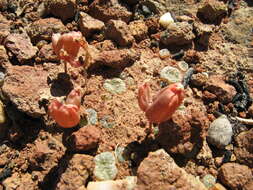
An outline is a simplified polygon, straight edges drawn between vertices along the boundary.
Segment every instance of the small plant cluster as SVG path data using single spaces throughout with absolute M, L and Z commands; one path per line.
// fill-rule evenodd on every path
M 88 44 L 85 39 L 82 35 L 81 32 L 70 32 L 62 35 L 58 33 L 52 35 L 52 46 L 54 51 L 58 57 L 58 58 L 64 62 L 65 68 L 65 72 L 67 72 L 67 63 L 69 63 L 72 67 L 89 66 L 90 60 L 90 55 L 88 49 Z M 82 58 L 78 56 L 81 47 L 86 51 L 86 55 L 85 60 L 82 60 Z
M 80 32 L 70 32 L 65 34 L 61 34 L 57 33 L 52 35 L 52 46 L 54 51 L 60 60 L 64 62 L 65 69 L 65 73 L 67 73 L 67 62 L 73 67 L 78 67 L 82 66 L 85 67 L 89 66 L 90 60 L 90 55 L 88 49 L 88 44 L 85 39 Z M 69 94 L 66 99 L 65 103 L 60 102 L 59 100 L 55 99 L 51 101 L 48 107 L 48 112 L 50 116 L 54 119 L 59 126 L 66 128 L 70 128 L 75 126 L 79 124 L 80 120 L 80 113 L 79 113 L 81 102 L 81 89 L 73 89 Z M 85 60 L 84 61 L 79 57 L 79 53 L 81 48 L 86 52 Z
M 150 87 L 148 83 L 146 83 L 139 87 L 138 94 L 138 102 L 140 107 L 145 113 L 148 120 L 152 123 L 160 123 L 170 119 L 172 115 L 180 105 L 184 98 L 184 86 L 180 83 L 176 83 L 172 84 L 167 87 L 162 89 L 152 100 L 150 92 Z M 67 72 L 67 63 L 74 67 L 79 67 L 83 65 L 87 66 L 89 63 L 90 55 L 88 51 L 88 45 L 85 39 L 80 32 L 72 32 L 64 34 L 53 34 L 52 39 L 52 43 L 53 49 L 56 54 L 60 60 L 64 62 L 65 66 L 65 72 Z M 59 126 L 66 128 L 70 128 L 75 126 L 79 124 L 80 120 L 80 116 L 79 112 L 81 101 L 81 96 L 80 89 L 73 89 L 67 97 L 65 103 L 62 103 L 55 99 L 50 104 L 48 108 L 49 114 L 56 122 Z M 86 58 L 83 64 L 78 57 L 79 52 L 82 47 L 86 52 Z
M 172 115 L 182 103 L 184 98 L 184 88 L 182 84 L 180 83 L 175 83 L 168 86 L 162 89 L 161 90 L 157 95 L 155 95 L 153 99 L 151 98 L 150 87 L 148 83 L 144 83 L 143 85 L 139 87 L 138 94 L 138 102 L 141 109 L 145 112 L 146 116 L 151 123 L 161 123 L 170 119 Z

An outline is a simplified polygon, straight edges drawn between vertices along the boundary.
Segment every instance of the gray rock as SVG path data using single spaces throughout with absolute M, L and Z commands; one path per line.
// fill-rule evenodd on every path
M 230 18 L 230 22 L 226 23 L 228 24 L 223 25 L 222 30 L 221 30 L 223 34 L 226 39 L 232 42 L 236 42 L 244 45 L 247 44 L 252 41 L 252 36 L 253 16 L 253 11 L 252 7 L 247 7 L 249 8 L 242 8 L 234 11 L 231 16 Z
M 222 115 L 211 123 L 209 128 L 208 131 L 207 141 L 211 144 L 216 146 L 219 148 L 223 148 L 230 143 L 233 135 L 232 125 L 231 124 L 225 115 Z

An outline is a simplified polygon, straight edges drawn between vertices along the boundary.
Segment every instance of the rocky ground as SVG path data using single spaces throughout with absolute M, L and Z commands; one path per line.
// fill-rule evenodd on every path
M 0 105 L 0 189 L 11 190 L 92 190 L 96 185 L 108 180 L 117 185 L 116 189 L 125 190 L 194 190 L 253 190 L 253 131 L 252 127 L 253 109 L 252 99 L 253 95 L 253 62 L 251 56 L 253 21 L 253 1 L 247 0 L 75 0 L 0 0 L 0 78 L 1 82 Z M 137 96 L 138 86 L 148 79 L 154 94 L 169 83 L 184 80 L 189 78 L 189 84 L 186 90 L 186 96 L 183 103 L 168 122 L 153 126 L 153 133 L 148 135 L 149 123 L 138 105 Z M 90 64 L 78 68 L 68 67 L 68 73 L 64 73 L 64 67 L 53 52 L 51 37 L 53 33 L 65 33 L 71 31 L 81 31 L 89 44 L 89 50 L 92 59 Z M 83 98 L 81 108 L 81 121 L 79 126 L 69 129 L 60 128 L 47 114 L 48 103 L 56 97 L 64 99 L 74 87 L 82 87 Z M 165 27 L 159 25 L 159 17 L 167 12 L 172 13 L 175 22 Z M 189 71 L 194 71 L 192 77 Z

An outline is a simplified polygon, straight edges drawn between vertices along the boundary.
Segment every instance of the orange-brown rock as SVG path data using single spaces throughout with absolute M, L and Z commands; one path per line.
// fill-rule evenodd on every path
M 101 132 L 99 128 L 91 125 L 80 128 L 78 131 L 77 131 L 72 134 L 70 138 L 71 138 L 70 143 L 71 141 L 71 146 L 74 150 L 79 151 L 86 151 L 94 148 L 98 145 L 100 138 Z

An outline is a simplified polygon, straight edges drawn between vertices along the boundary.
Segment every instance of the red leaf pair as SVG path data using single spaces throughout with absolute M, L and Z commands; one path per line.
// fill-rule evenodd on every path
M 80 89 L 73 89 L 67 97 L 65 104 L 64 104 L 60 102 L 56 99 L 52 101 L 48 107 L 48 112 L 51 117 L 55 120 L 57 124 L 64 128 L 70 128 L 76 126 L 80 121 L 80 116 L 79 112 L 81 101 L 81 96 Z

